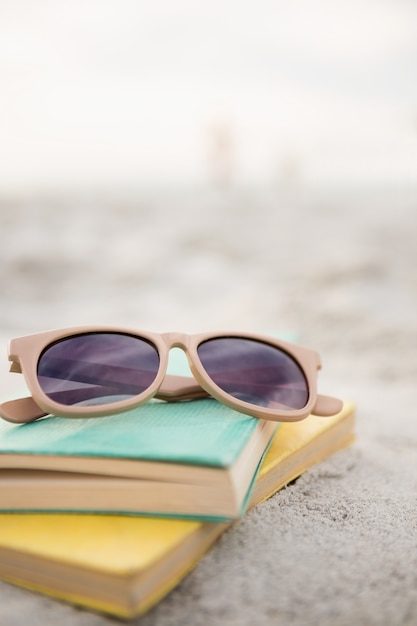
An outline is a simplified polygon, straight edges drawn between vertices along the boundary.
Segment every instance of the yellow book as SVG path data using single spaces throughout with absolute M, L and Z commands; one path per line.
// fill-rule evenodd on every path
M 170 591 L 193 567 L 230 523 L 113 515 L 42 514 L 2 513 L 0 517 L 0 579 L 76 604 L 124 618 L 129 618 L 144 613 Z M 338 415 L 328 418 L 311 416 L 300 422 L 281 424 L 264 459 L 252 495 L 251 506 L 266 499 L 314 465 L 353 442 L 355 412 L 353 403 L 346 402 Z

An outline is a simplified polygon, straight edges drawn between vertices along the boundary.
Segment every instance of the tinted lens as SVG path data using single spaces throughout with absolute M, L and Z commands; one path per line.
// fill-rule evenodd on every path
M 224 391 L 233 397 L 248 403 L 273 409 L 282 409 L 287 410 L 304 408 L 308 401 L 308 386 L 304 373 L 296 361 L 284 351 L 271 345 L 254 340 L 241 338 L 226 337 L 208 340 L 199 345 L 198 354 L 201 362 L 210 378 Z
M 78 335 L 60 340 L 45 349 L 38 362 L 38 379 L 41 387 L 47 396 L 63 405 L 85 404 L 94 405 L 114 402 L 136 396 L 148 388 L 156 377 L 159 367 L 159 357 L 156 347 L 146 340 L 123 334 L 101 332 Z

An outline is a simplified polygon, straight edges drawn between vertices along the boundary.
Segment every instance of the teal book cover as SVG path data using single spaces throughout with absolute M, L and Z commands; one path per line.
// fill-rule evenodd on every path
M 232 465 L 259 425 L 259 420 L 232 410 L 212 399 L 204 399 L 194 401 L 167 403 L 160 401 L 150 401 L 132 410 L 107 417 L 68 419 L 51 416 L 29 424 L 13 425 L 1 420 L 0 427 L 0 455 L 11 454 L 42 455 L 64 455 L 84 457 L 102 457 L 143 460 L 220 467 L 226 467 Z

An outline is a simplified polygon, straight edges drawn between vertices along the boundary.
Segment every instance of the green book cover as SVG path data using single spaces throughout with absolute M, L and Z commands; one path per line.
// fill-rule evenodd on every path
M 150 401 L 132 410 L 107 417 L 70 419 L 50 417 L 31 423 L 17 426 L 0 420 L 0 454 L 60 455 L 136 459 L 218 467 L 226 467 L 232 464 L 257 428 L 258 420 L 232 410 L 212 399 L 167 404 L 161 401 Z

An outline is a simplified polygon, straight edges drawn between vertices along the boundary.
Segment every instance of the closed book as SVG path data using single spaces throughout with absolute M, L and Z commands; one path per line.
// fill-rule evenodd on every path
M 259 464 L 278 424 L 247 416 L 232 410 L 212 398 L 171 404 L 153 400 L 126 413 L 99 418 L 64 419 L 51 416 L 36 422 L 18 426 L 1 421 L 0 426 L 0 511 L 61 511 L 164 515 L 226 520 L 238 517 L 245 511 Z

